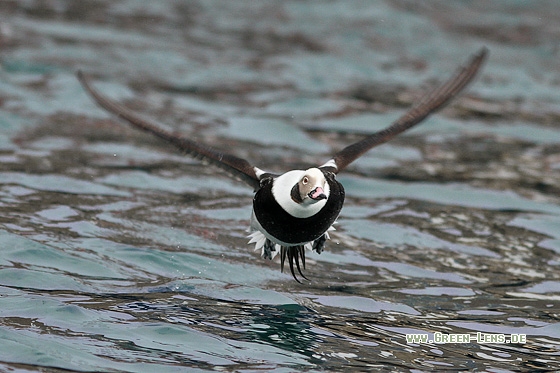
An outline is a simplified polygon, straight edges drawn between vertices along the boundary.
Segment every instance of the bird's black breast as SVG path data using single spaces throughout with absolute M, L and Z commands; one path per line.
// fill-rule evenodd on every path
M 298 218 L 291 215 L 284 210 L 277 202 L 272 193 L 272 182 L 266 183 L 255 195 L 253 203 L 253 207 L 256 218 L 262 227 L 270 235 L 276 238 L 280 241 L 291 244 L 299 244 L 312 241 L 324 234 L 337 218 L 343 205 L 345 194 L 343 186 L 336 180 L 334 174 L 325 172 L 325 174 L 330 190 L 329 197 L 324 207 L 314 215 L 306 218 Z

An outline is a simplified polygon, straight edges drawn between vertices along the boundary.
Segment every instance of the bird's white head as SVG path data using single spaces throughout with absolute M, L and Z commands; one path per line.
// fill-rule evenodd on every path
M 272 192 L 275 199 L 289 214 L 299 218 L 305 218 L 313 215 L 320 211 L 325 205 L 329 197 L 330 188 L 325 176 L 321 170 L 317 168 L 311 168 L 307 170 L 293 170 L 279 176 L 273 183 Z
M 317 168 L 311 168 L 306 170 L 297 183 L 293 187 L 291 191 L 291 196 L 295 203 L 309 204 L 313 204 L 328 198 L 328 188 L 326 179 L 323 173 Z

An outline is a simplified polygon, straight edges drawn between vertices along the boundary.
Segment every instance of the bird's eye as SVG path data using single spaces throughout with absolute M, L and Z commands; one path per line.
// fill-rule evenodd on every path
M 304 177 L 302 180 L 302 182 L 304 185 L 308 183 L 309 181 L 308 177 Z

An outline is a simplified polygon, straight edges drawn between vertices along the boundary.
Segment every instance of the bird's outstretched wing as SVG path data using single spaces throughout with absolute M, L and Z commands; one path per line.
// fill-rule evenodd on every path
M 388 141 L 399 134 L 419 123 L 431 114 L 447 104 L 471 82 L 476 75 L 485 60 L 488 53 L 487 48 L 482 48 L 479 52 L 472 56 L 469 62 L 458 70 L 451 78 L 442 85 L 425 95 L 410 109 L 402 116 L 388 127 L 346 147 L 337 153 L 326 163 L 319 168 L 336 173 L 341 171 L 354 161 L 372 148 Z
M 211 164 L 225 170 L 227 174 L 237 179 L 245 182 L 256 190 L 259 188 L 259 177 L 265 174 L 263 171 L 253 166 L 246 160 L 232 155 L 223 153 L 211 147 L 196 142 L 187 138 L 175 135 L 162 129 L 157 125 L 149 120 L 142 117 L 120 104 L 99 93 L 90 83 L 84 72 L 78 71 L 77 76 L 83 86 L 99 106 L 125 120 L 135 127 L 150 133 L 172 144 L 187 154 L 206 163 Z

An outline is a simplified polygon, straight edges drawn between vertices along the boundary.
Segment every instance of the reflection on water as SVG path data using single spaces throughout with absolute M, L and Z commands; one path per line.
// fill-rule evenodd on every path
M 30 371 L 54 368 L 85 371 L 209 371 L 386 369 L 401 371 L 456 370 L 506 371 L 559 369 L 560 365 L 560 270 L 559 138 L 556 42 L 558 9 L 544 2 L 446 2 L 426 4 L 404 1 L 307 3 L 287 1 L 266 2 L 98 1 L 0 2 L 0 108 L 0 371 Z M 252 193 L 242 185 L 174 151 L 158 141 L 121 125 L 94 106 L 73 76 L 78 67 L 92 73 L 101 90 L 175 131 L 246 158 L 273 172 L 325 162 L 333 151 L 394 120 L 432 78 L 445 75 L 483 44 L 491 49 L 491 59 L 481 78 L 455 104 L 405 136 L 371 152 L 339 177 L 347 190 L 348 200 L 325 252 L 307 257 L 307 272 L 312 282 L 301 285 L 279 271 L 279 263 L 261 259 L 246 240 Z M 526 343 L 407 343 L 406 334 L 426 335 L 433 341 L 436 334 L 526 334 Z

